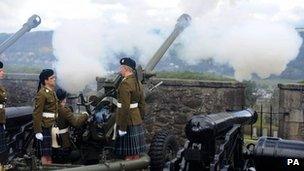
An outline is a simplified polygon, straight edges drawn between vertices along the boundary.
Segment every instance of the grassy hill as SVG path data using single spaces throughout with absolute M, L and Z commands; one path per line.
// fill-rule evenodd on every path
M 161 78 L 169 78 L 186 79 L 202 80 L 219 81 L 235 81 L 235 79 L 218 75 L 209 73 L 202 73 L 186 71 L 178 71 L 172 72 L 163 71 L 155 73 L 157 74 L 156 77 Z

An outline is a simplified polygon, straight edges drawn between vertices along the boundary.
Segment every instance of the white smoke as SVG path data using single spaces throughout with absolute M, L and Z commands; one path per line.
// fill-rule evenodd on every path
M 265 3 L 254 1 L 206 1 L 209 3 L 204 3 L 204 1 L 188 0 L 180 3 L 194 18 L 191 27 L 185 31 L 182 37 L 183 48 L 179 52 L 179 56 L 190 64 L 194 64 L 202 59 L 213 58 L 218 62 L 223 63 L 229 63 L 235 70 L 235 77 L 237 80 L 250 79 L 252 73 L 257 73 L 260 77 L 265 78 L 272 74 L 280 74 L 285 68 L 288 62 L 297 56 L 302 40 L 294 28 L 295 19 L 303 19 L 302 15 L 296 15 L 294 9 L 288 11 L 284 11 L 279 7 L 280 3 Z M 208 10 L 199 11 L 199 9 L 206 9 L 207 4 Z M 195 7 L 193 10 L 191 7 Z
M 94 82 L 96 76 L 106 75 L 109 70 L 109 64 L 118 64 L 117 54 L 123 53 L 129 56 L 136 54 L 139 58 L 138 62 L 144 65 L 174 28 L 177 18 L 183 13 L 189 13 L 192 18 L 192 24 L 181 35 L 176 41 L 182 45 L 178 52 L 179 57 L 190 64 L 194 64 L 203 59 L 212 58 L 221 63 L 229 63 L 235 70 L 235 76 L 237 80 L 249 79 L 253 72 L 264 78 L 272 74 L 278 74 L 283 71 L 289 61 L 295 58 L 302 41 L 294 28 L 304 19 L 303 6 L 299 0 L 289 4 L 284 1 L 272 1 L 250 0 L 246 1 L 238 0 L 179 0 L 165 1 L 157 0 L 153 1 L 143 0 L 110 1 L 112 2 L 82 0 L 82 5 L 88 7 L 81 11 L 81 21 L 75 14 L 63 20 L 54 32 L 53 43 L 55 55 L 58 60 L 56 67 L 59 83 L 64 88 L 71 92 L 76 92 L 84 88 L 87 83 Z M 77 4 L 75 9 L 68 9 L 72 11 L 78 8 Z
M 137 62 L 144 65 L 161 44 L 169 33 L 170 29 L 173 29 L 178 15 L 175 15 L 174 19 L 164 17 L 160 18 L 155 10 L 155 4 L 151 4 L 140 1 L 137 3 L 125 1 L 126 4 L 120 4 L 110 3 L 105 9 L 101 10 L 96 18 L 84 20 L 69 20 L 62 23 L 61 26 L 55 29 L 53 37 L 53 41 L 54 53 L 58 61 L 56 64 L 56 69 L 59 85 L 70 92 L 76 93 L 84 88 L 87 84 L 94 83 L 96 76 L 105 76 L 109 71 L 109 64 L 119 64 L 118 54 L 122 53 L 129 57 L 135 55 L 139 58 Z M 164 11 L 160 13 L 166 13 Z
M 71 92 L 77 93 L 75 92 L 82 90 L 87 84 L 92 83 L 97 75 L 101 75 L 105 73 L 106 68 L 105 63 L 102 63 L 101 55 L 104 50 L 102 44 L 102 35 L 100 34 L 101 24 L 94 21 L 95 25 L 90 24 L 93 21 L 67 21 L 66 23 L 57 29 L 54 33 L 53 38 L 53 42 L 54 54 L 58 59 L 56 66 L 56 71 L 60 86 Z

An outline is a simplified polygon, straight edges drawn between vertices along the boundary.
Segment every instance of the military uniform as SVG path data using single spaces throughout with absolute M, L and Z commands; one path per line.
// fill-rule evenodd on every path
M 142 124 L 142 118 L 145 113 L 145 102 L 144 98 L 143 87 L 141 83 L 137 81 L 136 77 L 132 73 L 132 75 L 125 77 L 122 81 L 118 88 L 118 99 L 116 119 L 117 129 L 122 131 L 126 131 L 128 133 L 125 135 L 117 138 L 115 151 L 117 155 L 122 156 L 126 156 L 137 155 L 141 153 L 145 152 L 146 148 L 144 137 L 144 130 Z
M 85 114 L 73 114 L 70 108 L 60 106 L 59 109 L 59 114 L 57 122 L 57 124 L 60 130 L 60 135 L 62 142 L 61 147 L 65 148 L 69 148 L 71 146 L 69 136 L 69 132 L 68 130 L 71 125 L 75 127 L 78 127 L 84 124 L 88 118 L 89 117 Z
M 7 149 L 7 145 L 5 133 L 5 124 L 6 120 L 5 111 L 5 104 L 7 99 L 6 95 L 6 91 L 4 87 L 2 86 L 0 86 L 0 163 L 4 163 L 6 159 Z
M 35 98 L 35 107 L 33 113 L 33 122 L 34 132 L 37 133 L 42 133 L 43 135 L 43 139 L 39 149 L 42 156 L 51 156 L 52 151 L 51 144 L 51 128 L 55 123 L 55 121 L 58 115 L 58 100 L 56 95 L 54 91 L 42 86 L 40 90 L 38 92 Z
M 59 104 L 59 113 L 57 121 L 57 125 L 59 128 L 58 138 L 57 139 L 60 147 L 58 148 L 54 148 L 54 154 L 53 158 L 59 163 L 64 162 L 69 159 L 67 159 L 71 151 L 71 146 L 69 130 L 69 126 L 71 125 L 75 127 L 78 127 L 84 124 L 88 118 L 88 116 L 84 114 L 73 114 L 70 108 L 66 107 L 64 107 Z

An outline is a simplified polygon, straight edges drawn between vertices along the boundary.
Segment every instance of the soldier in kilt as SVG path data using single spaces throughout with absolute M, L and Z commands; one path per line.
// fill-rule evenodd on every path
M 2 167 L 3 169 L 3 163 L 4 165 L 7 159 L 7 155 L 8 151 L 6 138 L 5 131 L 5 124 L 6 120 L 5 111 L 5 104 L 7 99 L 6 95 L 6 91 L 4 87 L 0 85 L 0 171 Z M 0 79 L 3 79 L 5 74 L 5 72 L 3 68 L 3 64 L 0 60 Z
M 125 158 L 127 160 L 133 160 L 138 159 L 140 154 L 146 152 L 146 145 L 145 141 L 142 117 L 144 116 L 145 112 L 145 103 L 142 83 L 138 81 L 137 76 L 136 69 L 136 65 L 135 61 L 130 58 L 122 58 L 120 61 L 121 66 L 120 69 L 120 74 L 124 77 L 118 88 L 118 99 L 116 121 L 118 133 L 118 136 L 115 143 L 115 152 L 117 156 Z
M 57 141 L 58 145 L 57 146 L 53 146 L 53 159 L 54 159 L 56 163 L 64 163 L 69 162 L 71 151 L 72 151 L 70 139 L 70 134 L 69 130 L 70 126 L 79 127 L 83 125 L 87 122 L 88 118 L 88 113 L 84 112 L 80 114 L 74 114 L 71 109 L 67 106 L 66 105 L 66 101 L 67 93 L 65 90 L 61 89 L 57 89 L 56 94 L 59 101 L 59 108 L 58 113 L 57 124 L 59 129 L 57 135 Z
M 52 164 L 52 149 L 51 128 L 55 125 L 55 121 L 58 115 L 58 100 L 55 91 L 55 78 L 54 71 L 50 69 L 43 69 L 39 76 L 39 84 L 37 93 L 35 99 L 35 105 L 33 113 L 33 126 L 35 134 L 36 140 L 36 146 L 37 150 L 40 154 L 42 164 Z

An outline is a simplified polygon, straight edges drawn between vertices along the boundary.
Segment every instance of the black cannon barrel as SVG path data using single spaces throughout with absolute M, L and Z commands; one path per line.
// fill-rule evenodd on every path
M 19 107 L 9 107 L 5 108 L 6 116 L 7 117 L 6 122 L 6 127 L 9 129 L 7 130 L 18 128 L 23 125 L 28 123 L 32 121 L 32 116 L 33 110 L 32 106 L 23 106 Z
M 256 122 L 257 118 L 257 113 L 253 110 L 248 108 L 248 109 L 240 111 L 234 112 L 224 112 L 215 114 L 205 115 L 196 115 L 191 118 L 186 125 L 185 130 L 186 135 L 188 139 L 192 142 L 197 143 L 202 143 L 206 141 L 206 139 L 214 138 L 223 135 L 223 133 L 225 133 L 230 129 L 231 129 L 234 124 L 239 124 L 243 125 L 248 124 L 252 124 Z
M 25 24 L 23 24 L 23 27 L 10 37 L 2 43 L 0 45 L 0 54 L 19 39 L 22 36 L 27 32 L 28 32 L 32 29 L 38 26 L 41 22 L 41 18 L 37 15 L 35 15 L 35 14 L 31 16 Z
M 303 170 L 304 166 L 304 141 L 286 140 L 280 138 L 266 137 L 260 137 L 253 153 L 255 165 L 256 170 L 260 171 L 261 170 Z

